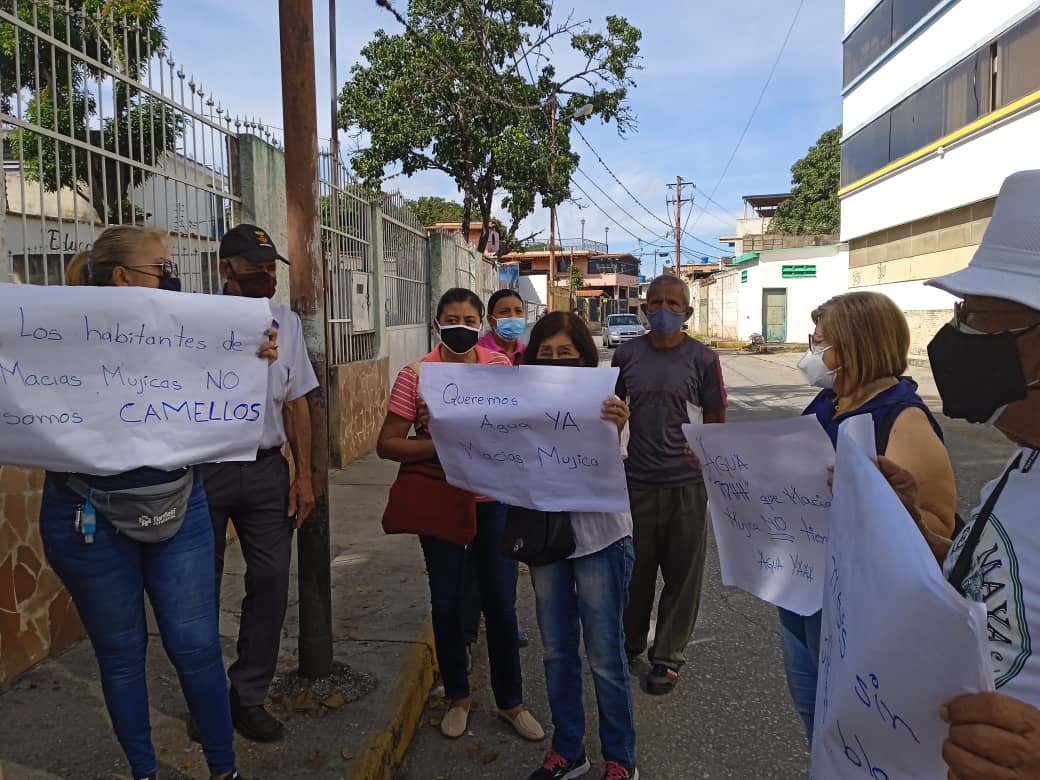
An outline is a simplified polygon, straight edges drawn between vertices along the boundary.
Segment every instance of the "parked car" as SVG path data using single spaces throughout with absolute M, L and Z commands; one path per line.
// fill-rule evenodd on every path
M 604 347 L 611 348 L 618 346 L 622 343 L 647 334 L 647 330 L 635 314 L 615 314 L 608 316 L 602 332 L 602 342 Z

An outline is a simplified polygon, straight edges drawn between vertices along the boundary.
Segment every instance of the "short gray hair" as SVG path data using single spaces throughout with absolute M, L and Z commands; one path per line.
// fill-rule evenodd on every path
M 691 299 L 689 287 L 682 279 L 673 275 L 666 275 L 657 276 L 650 284 L 647 291 L 647 298 L 649 299 L 652 292 L 656 287 L 674 285 L 680 287 L 683 292 L 683 296 L 687 309 L 691 304 Z

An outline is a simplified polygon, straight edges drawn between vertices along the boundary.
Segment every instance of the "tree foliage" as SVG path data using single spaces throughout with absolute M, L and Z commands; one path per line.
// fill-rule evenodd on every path
M 794 234 L 830 234 L 839 232 L 840 222 L 840 206 L 838 196 L 840 181 L 840 139 L 843 128 L 839 126 L 824 133 L 806 155 L 792 166 L 792 198 L 780 205 L 769 227 L 769 233 Z
M 165 152 L 173 151 L 186 122 L 184 116 L 134 86 L 147 66 L 150 55 L 166 44 L 165 32 L 159 22 L 160 0 L 71 0 L 67 3 L 18 3 L 18 18 L 47 34 L 36 37 L 7 24 L 0 27 L 0 104 L 6 113 L 19 113 L 26 122 L 110 153 L 100 155 L 25 129 L 8 133 L 10 149 L 24 158 L 23 176 L 29 181 L 41 181 L 49 192 L 68 186 L 90 198 L 101 221 L 138 221 L 147 215 L 137 213 L 127 200 L 130 189 L 149 178 L 145 170 L 110 157 L 115 154 L 146 166 L 157 165 Z M 46 40 L 52 37 L 116 70 L 124 78 L 110 79 L 106 72 Z
M 626 101 L 638 66 L 640 32 L 620 16 L 607 16 L 604 32 L 594 31 L 589 20 L 553 23 L 551 0 L 411 0 L 403 33 L 392 35 L 380 29 L 362 51 L 365 63 L 355 64 L 341 94 L 340 125 L 349 131 L 362 132 L 371 142 L 354 155 L 352 163 L 357 174 L 365 180 L 380 180 L 389 165 L 399 164 L 406 176 L 422 170 L 438 170 L 451 177 L 463 195 L 463 233 L 475 217 L 483 227 L 478 249 L 485 247 L 498 196 L 511 221 L 501 240 L 508 245 L 515 238 L 520 222 L 533 211 L 539 198 L 544 206 L 557 204 L 569 198 L 569 181 L 579 159 L 569 145 L 569 116 L 579 107 L 591 102 L 595 118 L 615 124 L 621 134 L 633 128 L 635 121 Z M 560 76 L 554 63 L 553 46 L 565 42 L 579 64 L 575 73 Z M 551 103 L 558 103 L 560 117 L 555 154 L 551 155 Z
M 428 226 L 438 223 L 462 223 L 464 214 L 464 207 L 459 203 L 435 196 L 422 196 L 414 200 L 407 201 L 408 205 L 424 226 Z

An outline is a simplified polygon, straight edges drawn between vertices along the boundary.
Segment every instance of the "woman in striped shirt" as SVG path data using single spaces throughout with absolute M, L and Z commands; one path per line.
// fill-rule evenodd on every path
M 544 738 L 543 728 L 523 705 L 522 677 L 517 632 L 515 562 L 499 554 L 507 508 L 487 497 L 477 497 L 477 532 L 469 548 L 430 536 L 419 536 L 428 572 L 436 650 L 449 707 L 439 727 L 446 737 L 457 738 L 466 733 L 471 702 L 463 621 L 463 608 L 468 566 L 475 566 L 486 624 L 491 681 L 499 713 L 523 738 L 538 742 Z M 426 428 L 430 413 L 418 393 L 421 364 L 428 362 L 511 365 L 508 357 L 477 345 L 484 312 L 483 302 L 471 291 L 458 288 L 446 291 L 439 302 L 435 325 L 441 341 L 429 355 L 400 371 L 392 391 L 377 447 L 378 456 L 405 464 L 437 460 L 435 445 Z M 408 438 L 414 426 L 417 438 Z

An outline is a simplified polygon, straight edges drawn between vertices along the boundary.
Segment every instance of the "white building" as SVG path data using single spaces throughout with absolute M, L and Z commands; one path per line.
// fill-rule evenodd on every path
M 912 333 L 911 358 L 926 359 L 926 344 L 950 314 L 953 298 L 922 283 L 929 278 L 966 266 L 985 231 L 1002 180 L 1015 171 L 1040 166 L 1040 1 L 1023 0 L 845 0 L 841 239 L 850 243 L 848 288 L 886 292 L 906 311 Z
M 711 339 L 749 342 L 753 334 L 761 334 L 768 343 L 803 343 L 813 329 L 811 314 L 814 309 L 832 297 L 846 291 L 849 252 L 847 244 L 836 243 L 827 245 L 747 252 L 734 259 L 732 266 L 692 283 L 694 315 L 691 330 Z
M 112 221 L 129 223 L 135 220 L 169 232 L 170 256 L 178 264 L 185 288 L 193 291 L 214 292 L 219 288 L 218 257 L 219 240 L 230 218 L 230 201 L 222 195 L 223 179 L 216 171 L 179 155 L 166 153 L 157 166 L 166 174 L 153 176 L 129 189 L 127 211 Z M 66 186 L 57 191 L 49 191 L 37 180 L 24 176 L 17 162 L 9 160 L 4 163 L 4 243 L 7 257 L 0 258 L 0 269 L 7 268 L 0 281 L 12 280 L 37 284 L 58 284 L 63 279 L 65 267 L 76 253 L 89 247 L 104 227 L 83 186 L 77 192 Z

